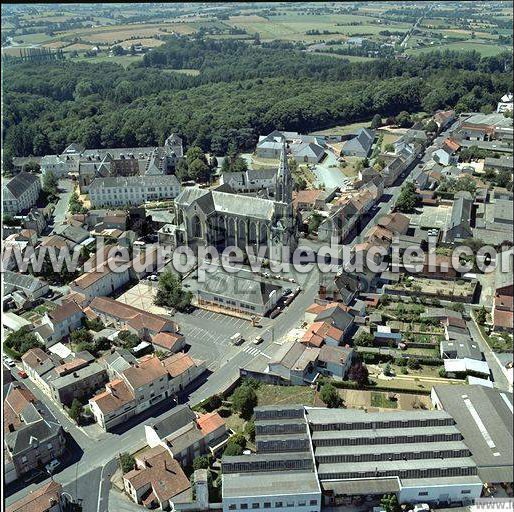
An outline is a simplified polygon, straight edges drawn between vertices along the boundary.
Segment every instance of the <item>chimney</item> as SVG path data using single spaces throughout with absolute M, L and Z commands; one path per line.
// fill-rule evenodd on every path
M 80 377 L 79 376 L 77 372 L 73 372 L 73 376 L 76 378 Z
M 10 424 L 9 422 L 8 427 L 9 432 L 13 432 L 15 431 L 14 426 L 11 422 Z

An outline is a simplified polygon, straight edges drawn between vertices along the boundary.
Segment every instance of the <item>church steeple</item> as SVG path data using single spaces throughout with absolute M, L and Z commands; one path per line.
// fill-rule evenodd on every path
M 276 200 L 285 203 L 289 203 L 292 201 L 293 181 L 287 160 L 286 141 L 284 136 L 282 140 L 283 145 L 277 174 L 276 185 Z

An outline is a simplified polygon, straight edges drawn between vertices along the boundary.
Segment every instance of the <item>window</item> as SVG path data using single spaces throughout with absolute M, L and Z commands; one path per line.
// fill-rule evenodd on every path
M 294 505 L 295 507 L 294 502 L 287 502 L 287 505 L 285 506 L 290 507 L 294 507 Z
M 265 502 L 264 504 L 264 508 L 267 509 L 271 508 L 271 502 Z
M 471 494 L 471 490 L 463 490 L 462 489 L 461 494 Z
M 279 508 L 283 507 L 283 502 L 279 501 L 277 502 L 275 502 L 275 508 Z
M 312 506 L 316 506 L 318 504 L 317 500 L 313 499 L 315 500 L 310 500 L 310 505 Z
M 236 510 L 237 508 L 238 507 L 234 504 L 230 504 L 232 505 L 229 505 L 229 510 Z
M 252 503 L 252 509 L 259 509 L 260 507 L 259 508 L 259 503 Z
M 421 492 L 420 493 L 419 491 L 418 496 L 428 496 L 429 493 L 425 491 Z
M 243 504 L 245 503 L 241 504 L 241 509 L 248 509 L 248 504 Z

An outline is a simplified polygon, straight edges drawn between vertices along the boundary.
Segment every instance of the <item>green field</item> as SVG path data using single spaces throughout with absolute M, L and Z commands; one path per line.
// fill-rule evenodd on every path
M 341 14 L 327 15 L 303 15 L 289 13 L 284 15 L 274 16 L 269 19 L 256 15 L 230 17 L 229 24 L 245 30 L 251 34 L 258 32 L 260 37 L 266 40 L 277 39 L 297 41 L 301 40 L 308 41 L 316 41 L 330 39 L 343 39 L 354 34 L 360 34 L 375 35 L 387 28 L 372 17 Z M 386 27 L 394 31 L 403 30 L 407 31 L 410 25 L 403 23 L 392 23 Z M 305 35 L 308 30 L 318 30 L 321 34 L 311 35 Z M 357 23 L 363 25 L 347 25 L 347 23 Z M 325 30 L 334 33 L 328 34 L 322 34 Z
M 468 51 L 475 50 L 479 52 L 483 56 L 491 56 L 496 55 L 505 51 L 512 51 L 512 47 L 501 45 L 492 44 L 484 42 L 474 41 L 468 40 L 470 41 L 462 41 L 443 44 L 436 44 L 421 48 L 412 48 L 407 50 L 406 53 L 412 55 L 416 55 L 436 50 Z
M 314 132 L 311 133 L 311 135 L 326 135 L 330 134 L 335 135 L 344 135 L 354 133 L 361 128 L 370 128 L 371 119 L 367 121 L 360 122 L 344 125 L 336 126 L 332 128 Z
M 107 62 L 119 64 L 124 67 L 128 67 L 132 63 L 137 62 L 141 60 L 143 56 L 141 55 L 130 55 L 114 56 L 110 57 L 107 55 L 102 55 L 93 57 L 87 57 L 83 56 L 72 59 L 75 60 L 81 60 L 85 62 L 96 63 Z

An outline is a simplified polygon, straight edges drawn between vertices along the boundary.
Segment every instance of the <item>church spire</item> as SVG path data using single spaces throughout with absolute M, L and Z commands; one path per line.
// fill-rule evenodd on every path
M 286 141 L 284 136 L 282 140 L 283 145 L 281 153 L 279 166 L 277 174 L 276 189 L 276 200 L 280 202 L 289 203 L 292 201 L 292 188 L 293 190 L 291 173 L 288 165 L 287 158 Z

